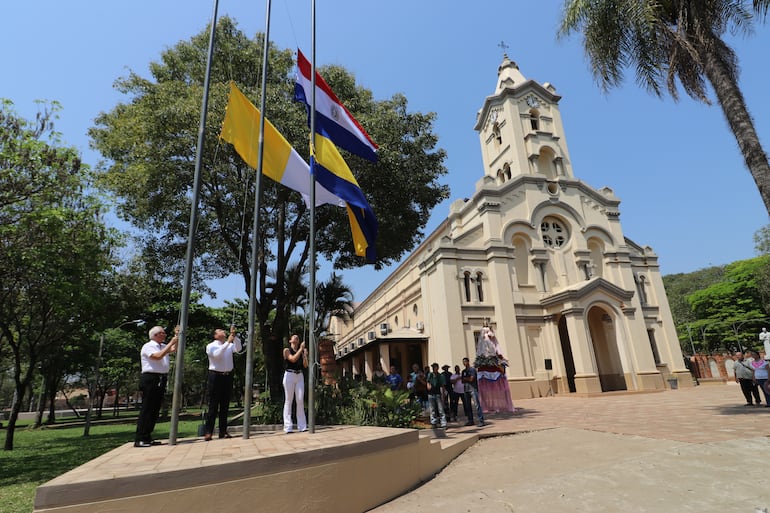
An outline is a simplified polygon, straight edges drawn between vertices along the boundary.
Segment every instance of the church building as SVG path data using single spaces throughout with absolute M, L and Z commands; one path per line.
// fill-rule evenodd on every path
M 552 85 L 528 80 L 506 55 L 499 67 L 495 92 L 484 100 L 474 127 L 479 134 L 484 172 L 472 196 L 453 202 L 447 219 L 354 311 L 352 320 L 333 319 L 329 332 L 334 334 L 336 362 L 345 374 L 370 376 L 378 365 L 387 372 L 392 364 L 405 378 L 414 363 L 422 367 L 433 363 L 459 365 L 466 355 L 473 362 L 481 328 L 488 325 L 495 331 L 508 366 L 506 374 L 513 399 L 559 394 L 664 389 L 668 380 L 677 379 L 680 387 L 693 385 L 684 362 L 654 250 L 626 238 L 621 227 L 619 201 L 609 186 L 597 190 L 575 177 L 559 110 L 560 97 Z

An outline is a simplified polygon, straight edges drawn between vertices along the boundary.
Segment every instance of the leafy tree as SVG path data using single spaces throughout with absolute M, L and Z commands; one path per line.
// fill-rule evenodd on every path
M 662 96 L 664 86 L 674 99 L 678 99 L 677 80 L 688 95 L 694 99 L 708 103 L 707 84 L 711 87 L 733 133 L 766 207 L 770 214 L 770 165 L 761 144 L 738 83 L 738 58 L 722 37 L 727 31 L 748 33 L 753 24 L 752 7 L 763 22 L 770 2 L 765 0 L 604 0 L 567 0 L 559 32 L 562 36 L 582 30 L 584 48 L 591 62 L 592 72 L 604 90 L 621 84 L 626 68 L 633 67 L 639 84 L 657 96 Z
M 663 276 L 663 280 L 672 314 L 682 349 L 687 355 L 693 351 L 690 340 L 698 340 L 700 334 L 697 330 L 693 332 L 693 323 L 697 318 L 688 299 L 690 295 L 699 290 L 704 289 L 722 280 L 725 273 L 725 266 L 715 266 L 688 273 L 681 273 Z
M 747 347 L 753 348 L 756 343 L 756 336 L 746 333 L 747 328 L 756 328 L 757 324 L 766 320 L 767 314 L 762 305 L 761 297 L 757 288 L 757 276 L 761 269 L 767 265 L 770 257 L 761 257 L 753 259 L 740 261 L 729 264 L 725 269 L 724 279 L 688 296 L 696 320 L 692 322 L 693 328 L 707 334 L 704 338 L 708 350 Z
M 34 121 L 24 120 L 15 114 L 9 101 L 0 103 L 0 351 L 11 353 L 16 399 L 11 410 L 4 448 L 12 451 L 15 425 L 25 396 L 39 367 L 53 360 L 74 334 L 88 326 L 91 320 L 88 314 L 103 298 L 103 278 L 112 263 L 111 252 L 117 242 L 115 234 L 102 223 L 103 207 L 89 191 L 90 176 L 75 149 L 61 146 L 52 125 L 58 105 L 45 106 Z
M 758 290 L 762 299 L 763 306 L 766 311 L 770 312 L 770 262 L 758 270 L 758 274 L 756 278 Z M 766 225 L 758 230 L 754 235 L 755 249 L 758 255 L 765 256 L 770 256 L 770 225 Z
M 663 276 L 663 279 L 674 321 L 678 325 L 693 321 L 696 317 L 687 298 L 693 293 L 699 290 L 704 289 L 722 280 L 725 274 L 725 266 L 715 266 L 688 273 L 681 273 Z
M 200 219 L 195 236 L 196 251 L 195 278 L 200 286 L 202 280 L 238 273 L 244 277 L 244 293 L 249 293 L 252 256 L 258 260 L 257 310 L 258 329 L 273 398 L 277 401 L 281 393 L 281 347 L 296 300 L 300 273 L 287 273 L 291 266 L 303 270 L 309 260 L 307 207 L 298 194 L 265 179 L 259 234 L 250 233 L 254 201 L 254 170 L 248 168 L 229 145 L 220 144 L 217 138 L 226 105 L 229 80 L 235 80 L 243 92 L 255 99 L 260 82 L 263 35 L 248 39 L 229 18 L 222 18 L 217 25 L 199 206 Z M 115 82 L 128 101 L 99 116 L 90 132 L 94 146 L 108 159 L 101 167 L 101 185 L 120 198 L 119 214 L 145 233 L 143 242 L 148 254 L 155 256 L 159 273 L 179 279 L 184 261 L 190 206 L 189 188 L 192 182 L 208 35 L 205 31 L 163 52 L 160 62 L 150 63 L 151 79 L 131 73 Z M 447 197 L 447 188 L 436 181 L 444 174 L 445 151 L 436 148 L 437 138 L 432 132 L 433 114 L 409 113 L 406 98 L 400 95 L 378 102 L 344 69 L 333 65 L 320 70 L 340 98 L 382 147 L 377 164 L 345 156 L 380 221 L 377 269 L 398 260 L 422 239 L 422 231 L 434 206 Z M 267 116 L 300 153 L 307 157 L 308 128 L 304 107 L 293 103 L 293 55 L 271 45 L 268 54 L 270 65 L 267 80 Z M 363 264 L 354 254 L 345 209 L 326 206 L 316 211 L 316 251 L 342 269 Z M 251 236 L 258 235 L 259 254 L 251 255 Z

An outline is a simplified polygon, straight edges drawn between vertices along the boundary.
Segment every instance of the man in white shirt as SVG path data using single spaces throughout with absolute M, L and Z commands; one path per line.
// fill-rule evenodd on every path
M 160 326 L 155 326 L 149 330 L 149 341 L 143 345 L 140 352 L 141 372 L 139 387 L 142 393 L 142 404 L 137 424 L 134 447 L 148 447 L 161 444 L 160 442 L 154 441 L 151 436 L 158 418 L 165 392 L 170 363 L 169 354 L 176 351 L 178 336 L 174 336 L 169 344 L 165 344 L 166 334 L 165 329 Z
M 205 441 L 211 440 L 216 419 L 219 418 L 219 438 L 232 438 L 227 431 L 227 418 L 233 382 L 233 353 L 242 351 L 241 340 L 237 337 L 235 326 L 231 326 L 229 337 L 223 329 L 215 329 L 214 334 L 214 340 L 206 346 L 206 352 L 209 360 L 208 385 L 209 398 L 208 411 L 204 434 Z

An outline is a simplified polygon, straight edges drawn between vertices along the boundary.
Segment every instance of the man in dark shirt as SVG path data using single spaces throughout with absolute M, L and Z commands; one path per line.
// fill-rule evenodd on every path
M 461 380 L 464 384 L 465 388 L 465 400 L 463 404 L 467 419 L 466 426 L 470 426 L 474 425 L 471 398 L 475 402 L 477 410 L 478 422 L 478 426 L 481 427 L 485 425 L 482 408 L 479 398 L 477 380 L 477 373 L 475 368 L 470 366 L 469 360 L 467 357 L 463 359 L 464 368 L 461 374 Z
M 434 362 L 431 366 L 432 370 L 427 374 L 428 397 L 430 412 L 431 425 L 436 428 L 440 423 L 440 427 L 446 428 L 446 417 L 444 407 L 444 401 L 443 397 L 446 391 L 444 377 L 439 371 L 439 364 Z
M 450 402 L 449 403 L 452 388 L 451 381 L 451 373 L 449 370 L 450 366 L 446 364 L 442 366 L 442 372 L 441 374 L 444 380 L 445 385 L 444 386 L 445 390 L 443 395 L 444 401 L 444 411 L 449 415 L 451 415 Z

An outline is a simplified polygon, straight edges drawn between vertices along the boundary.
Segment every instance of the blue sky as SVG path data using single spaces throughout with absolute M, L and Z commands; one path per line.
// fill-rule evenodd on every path
M 562 0 L 543 0 L 536 2 L 486 0 L 461 9 L 437 0 L 375 2 L 341 0 L 317 3 L 317 64 L 342 64 L 380 100 L 401 92 L 409 99 L 409 110 L 438 113 L 434 129 L 447 153 L 445 182 L 451 187 L 451 198 L 436 208 L 426 229 L 428 234 L 446 217 L 451 201 L 471 195 L 483 172 L 477 133 L 473 129 L 476 112 L 494 90 L 497 67 L 502 59 L 501 41 L 526 78 L 552 83 L 562 97 L 560 105 L 575 176 L 596 188 L 610 186 L 621 200 L 621 222 L 626 236 L 657 251 L 663 274 L 686 272 L 755 256 L 752 234 L 768 222 L 768 215 L 720 109 L 682 97 L 678 103 L 653 97 L 637 87 L 631 73 L 622 87 L 604 95 L 595 85 L 577 35 L 561 41 L 556 36 Z M 113 81 L 132 70 L 149 77 L 148 64 L 159 59 L 161 52 L 203 30 L 211 18 L 214 0 L 137 0 L 130 2 L 30 0 L 2 3 L 0 43 L 4 49 L 0 75 L 0 97 L 10 98 L 21 116 L 34 117 L 36 99 L 57 100 L 64 106 L 56 126 L 66 144 L 80 149 L 86 162 L 95 166 L 100 156 L 90 149 L 86 133 L 96 116 L 124 99 L 112 87 Z M 770 47 L 770 26 L 758 26 L 753 36 L 729 38 L 741 61 L 740 85 L 766 151 L 770 147 L 770 103 L 766 99 L 769 78 L 767 52 Z M 282 48 L 300 48 L 310 55 L 310 0 L 277 0 L 272 3 L 271 40 Z M 232 16 L 249 36 L 265 29 L 265 2 L 220 0 L 218 14 Z M 357 300 L 363 300 L 392 270 L 361 269 L 343 272 L 344 281 L 352 285 Z M 221 305 L 224 300 L 244 296 L 241 277 L 215 282 L 219 297 L 208 304 Z M 319 273 L 318 280 L 329 278 L 329 267 Z

